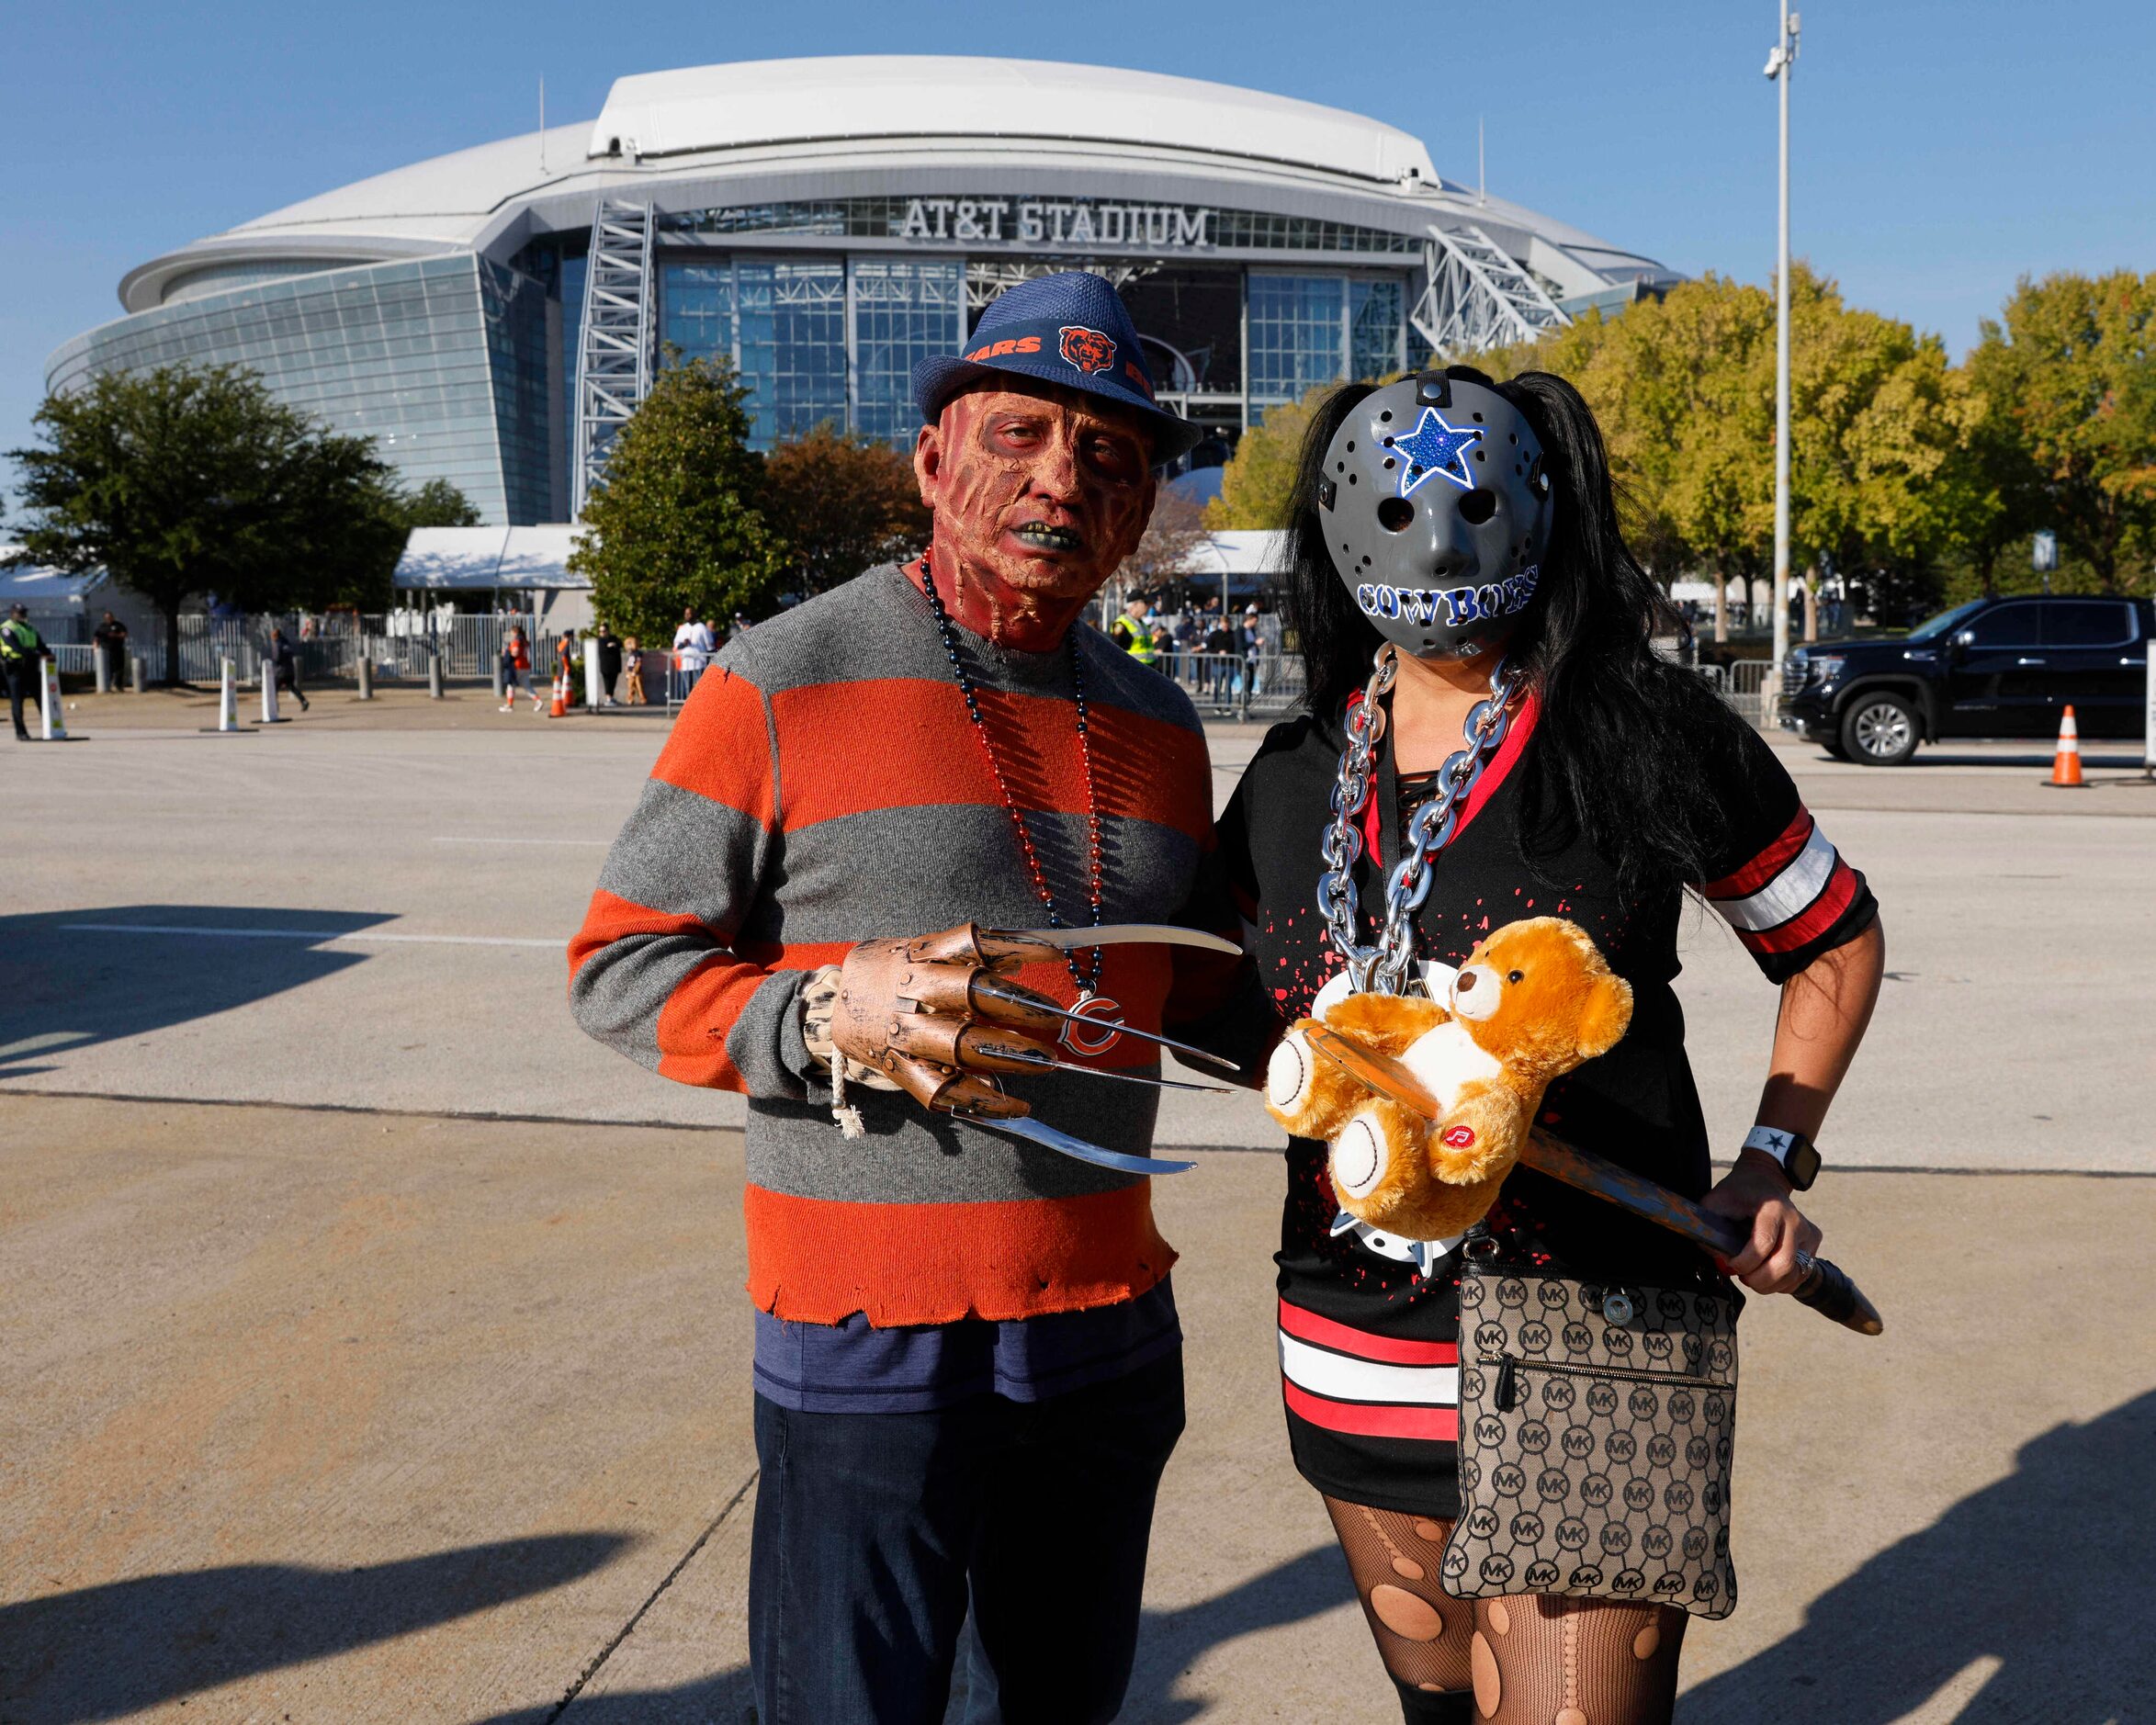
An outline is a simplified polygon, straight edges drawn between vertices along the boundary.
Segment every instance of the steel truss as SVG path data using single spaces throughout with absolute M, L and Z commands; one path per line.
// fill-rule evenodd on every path
M 975 258 L 967 260 L 965 287 L 967 310 L 978 311 L 1010 288 L 1026 280 L 1073 270 L 1093 274 L 1118 289 L 1132 281 L 1150 276 L 1164 266 L 1158 263 L 1110 263 L 1078 259 L 1052 261 Z
M 580 519 L 592 486 L 603 471 L 610 445 L 649 391 L 654 363 L 655 291 L 652 254 L 654 223 L 650 205 L 601 199 L 591 231 L 575 389 L 576 414 L 571 514 Z
M 1533 276 L 1477 227 L 1468 224 L 1448 230 L 1431 226 L 1425 245 L 1426 288 L 1410 314 L 1410 321 L 1440 362 L 1462 358 L 1492 348 L 1531 340 L 1571 323 Z

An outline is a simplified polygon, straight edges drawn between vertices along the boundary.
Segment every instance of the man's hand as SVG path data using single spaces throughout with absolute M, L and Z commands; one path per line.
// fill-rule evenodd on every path
M 1055 948 L 984 932 L 969 926 L 921 938 L 866 941 L 852 948 L 841 965 L 829 1027 L 831 1043 L 840 1054 L 875 1069 L 931 1110 L 1007 1118 L 1027 1114 L 1028 1104 L 1005 1093 L 990 1073 L 1041 1069 L 1055 1058 L 1049 1048 L 1012 1026 L 1044 1032 L 1058 1022 L 1052 1015 L 1027 1011 L 1022 1003 L 1031 994 L 1002 979 L 1003 974 L 1032 959 L 1060 957 Z M 993 985 L 997 998 L 983 993 L 983 984 Z
M 1705 1209 L 1749 1226 L 1747 1246 L 1723 1268 L 1755 1293 L 1770 1294 L 1791 1291 L 1801 1283 L 1808 1269 L 1799 1263 L 1799 1254 L 1815 1255 L 1823 1236 L 1820 1228 L 1802 1214 L 1792 1201 L 1790 1188 L 1774 1161 L 1759 1151 L 1744 1150 L 1733 1168 L 1702 1201 Z

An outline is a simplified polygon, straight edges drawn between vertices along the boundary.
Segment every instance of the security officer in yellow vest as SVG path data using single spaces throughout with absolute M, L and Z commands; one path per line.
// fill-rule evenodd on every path
M 18 603 L 11 607 L 7 619 L 0 625 L 0 673 L 5 675 L 17 739 L 31 740 L 24 720 L 23 703 L 26 693 L 41 703 L 43 697 L 39 683 L 32 681 L 40 676 L 39 667 L 41 660 L 52 657 L 50 649 L 28 621 L 26 607 Z
M 1141 664 L 1155 665 L 1157 656 L 1150 626 L 1146 619 L 1147 602 L 1142 598 L 1134 597 L 1125 603 L 1123 614 L 1115 619 L 1109 631 L 1112 641 Z

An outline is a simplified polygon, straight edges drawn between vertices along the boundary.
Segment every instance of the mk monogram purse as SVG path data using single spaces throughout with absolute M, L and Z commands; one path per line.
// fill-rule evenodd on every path
M 1442 1587 L 1457 1598 L 1539 1593 L 1660 1603 L 1715 1619 L 1733 1610 L 1737 1591 L 1727 1542 L 1737 1364 L 1734 1294 L 1710 1285 L 1662 1288 L 1583 1282 L 1540 1268 L 1507 1268 L 1494 1260 L 1495 1240 L 1473 1241 L 1461 1277 L 1459 1480 L 1462 1508 L 1442 1557 Z

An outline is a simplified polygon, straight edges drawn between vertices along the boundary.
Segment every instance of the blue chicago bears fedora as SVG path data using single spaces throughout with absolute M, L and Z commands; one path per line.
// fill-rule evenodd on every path
M 1154 384 L 1134 327 L 1115 289 L 1097 276 L 1068 271 L 1024 281 L 1004 292 L 985 310 L 964 355 L 924 357 L 910 368 L 911 391 L 926 423 L 935 423 L 945 402 L 962 388 L 994 381 L 998 373 L 1013 373 L 1097 395 L 1131 410 L 1152 430 L 1157 464 L 1168 462 L 1189 451 L 1202 436 L 1202 429 L 1156 404 Z

